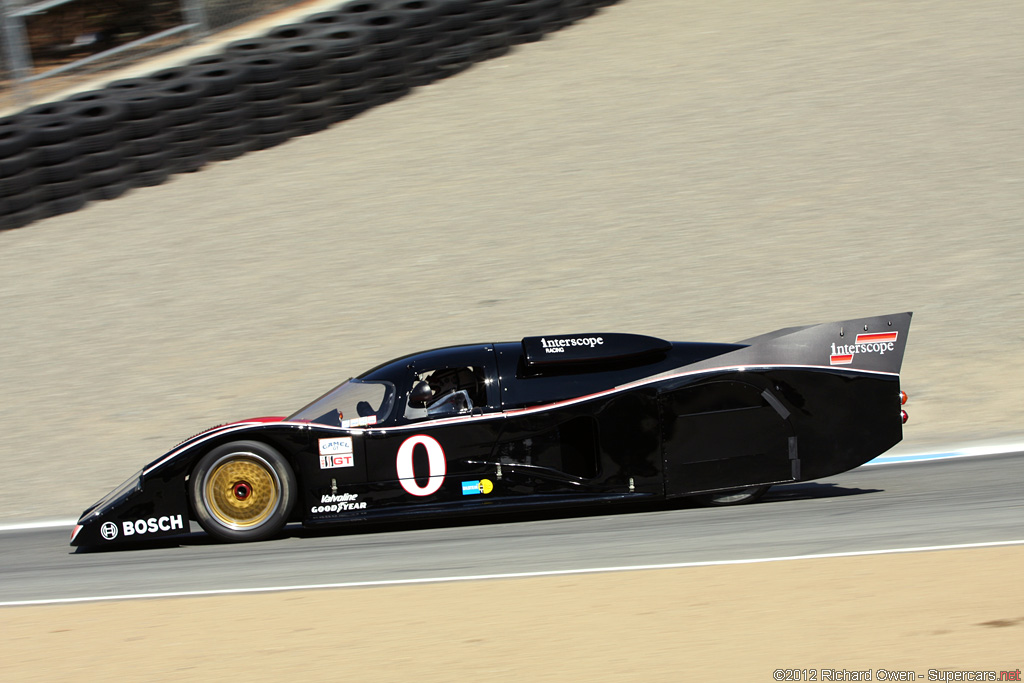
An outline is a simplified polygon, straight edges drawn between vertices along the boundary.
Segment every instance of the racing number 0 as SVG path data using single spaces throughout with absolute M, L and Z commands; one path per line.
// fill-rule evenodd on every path
M 397 453 L 396 464 L 399 482 L 405 491 L 416 496 L 428 496 L 438 491 L 443 483 L 446 472 L 446 461 L 443 449 L 436 439 L 426 435 L 416 435 L 405 440 L 401 445 Z M 429 469 L 428 473 L 429 479 L 427 485 L 422 487 L 416 483 L 413 462 L 413 454 L 417 445 L 421 445 L 426 449 Z

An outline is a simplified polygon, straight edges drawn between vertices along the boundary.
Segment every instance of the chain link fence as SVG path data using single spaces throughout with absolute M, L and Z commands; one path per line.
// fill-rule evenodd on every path
M 0 108 L 26 104 L 109 70 L 120 68 L 141 58 L 196 42 L 205 35 L 232 27 L 266 14 L 299 4 L 301 0 L 111 0 L 0 0 Z

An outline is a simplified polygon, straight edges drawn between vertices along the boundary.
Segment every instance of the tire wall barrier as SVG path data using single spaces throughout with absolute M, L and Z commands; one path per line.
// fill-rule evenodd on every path
M 132 188 L 162 184 L 171 174 L 197 171 L 207 164 L 282 143 L 292 137 L 315 132 L 408 93 L 411 89 L 457 73 L 477 62 L 506 54 L 514 45 L 535 41 L 590 15 L 617 0 L 354 0 L 296 23 L 278 26 L 260 37 L 228 43 L 221 52 L 138 78 L 115 81 L 100 89 L 78 93 L 60 101 L 33 106 L 17 114 L 0 119 L 0 230 L 21 227 L 42 218 L 78 210 L 90 201 L 116 198 Z

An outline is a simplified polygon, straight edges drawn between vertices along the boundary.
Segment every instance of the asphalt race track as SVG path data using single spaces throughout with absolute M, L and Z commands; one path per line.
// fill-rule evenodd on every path
M 0 533 L 0 553 L 6 560 L 0 568 L 0 603 L 41 600 L 441 578 L 776 557 L 1020 540 L 1024 526 L 1019 483 L 1024 480 L 1024 453 L 1013 454 L 860 468 L 824 481 L 776 487 L 760 504 L 730 508 L 659 507 L 618 514 L 502 518 L 476 524 L 377 526 L 330 536 L 294 528 L 280 540 L 244 545 L 214 545 L 201 532 L 182 537 L 181 542 L 132 550 L 77 553 L 66 545 L 67 528 Z

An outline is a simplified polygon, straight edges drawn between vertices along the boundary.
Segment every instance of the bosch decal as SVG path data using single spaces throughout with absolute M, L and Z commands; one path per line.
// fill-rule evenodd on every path
M 136 535 L 145 535 L 160 532 L 165 532 L 177 530 L 184 530 L 184 523 L 182 514 L 171 516 L 163 516 L 122 522 L 122 530 L 125 537 Z M 103 533 L 106 529 L 106 525 L 100 532 Z
M 856 354 L 867 353 L 877 353 L 882 356 L 887 352 L 895 350 L 895 343 L 898 337 L 898 331 L 894 332 L 857 334 L 855 344 L 843 345 L 837 345 L 833 342 L 831 346 L 830 365 L 847 365 L 852 363 Z
M 106 540 L 113 540 L 117 538 L 118 534 L 118 530 L 117 525 L 112 522 L 105 522 L 101 527 L 100 532 L 102 537 Z

